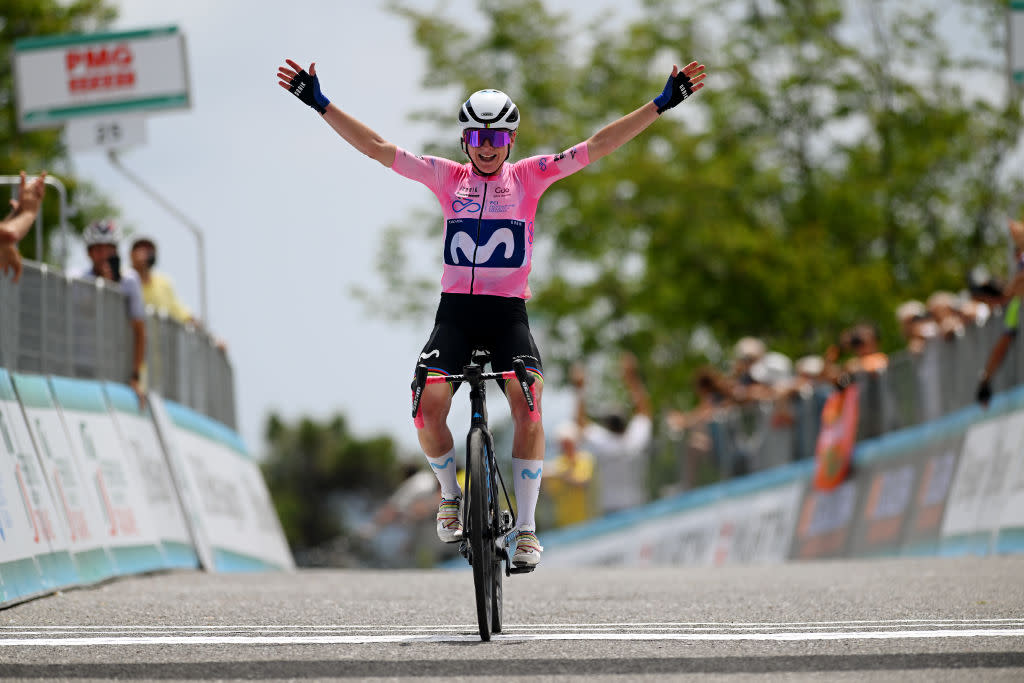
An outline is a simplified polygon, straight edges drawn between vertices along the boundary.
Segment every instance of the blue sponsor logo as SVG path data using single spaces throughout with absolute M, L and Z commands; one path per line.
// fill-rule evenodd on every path
M 522 470 L 521 474 L 521 478 L 525 480 L 528 478 L 534 480 L 538 479 L 540 476 L 543 468 L 538 468 L 534 471 L 526 469 Z
M 453 457 L 449 456 L 443 464 L 439 465 L 433 463 L 429 463 L 431 467 L 437 470 L 443 470 L 447 468 L 453 461 Z
M 448 220 L 445 237 L 444 254 L 444 264 L 458 266 L 477 266 L 493 268 L 518 268 L 524 264 L 526 255 L 526 225 L 524 221 L 509 219 L 460 219 Z

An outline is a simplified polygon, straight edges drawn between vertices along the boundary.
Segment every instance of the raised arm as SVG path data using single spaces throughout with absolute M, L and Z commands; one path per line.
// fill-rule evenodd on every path
M 45 191 L 45 170 L 29 184 L 25 172 L 21 171 L 17 200 L 11 200 L 11 210 L 7 217 L 0 221 L 0 274 L 13 273 L 13 281 L 18 282 L 22 272 L 22 263 L 17 244 L 30 230 L 36 219 Z
M 588 152 L 590 163 L 609 154 L 639 134 L 655 121 L 663 112 L 675 106 L 702 88 L 705 77 L 705 66 L 695 61 L 689 64 L 681 71 L 674 65 L 663 92 L 652 101 L 645 104 L 636 110 L 605 126 L 587 140 Z
M 335 105 L 322 93 L 315 67 L 315 63 L 311 63 L 308 74 L 298 63 L 288 59 L 285 66 L 279 66 L 277 74 L 279 85 L 293 94 L 301 101 L 316 110 L 339 135 L 360 152 L 389 168 L 393 165 L 396 153 L 396 146 L 383 139 L 380 135 L 358 120 L 343 111 Z

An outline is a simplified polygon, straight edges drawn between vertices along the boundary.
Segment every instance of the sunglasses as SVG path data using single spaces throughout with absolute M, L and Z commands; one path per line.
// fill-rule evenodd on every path
M 481 147 L 485 141 L 489 142 L 494 147 L 502 147 L 510 144 L 512 140 L 512 136 L 510 131 L 497 129 L 471 129 L 463 132 L 463 140 L 468 146 L 475 147 Z

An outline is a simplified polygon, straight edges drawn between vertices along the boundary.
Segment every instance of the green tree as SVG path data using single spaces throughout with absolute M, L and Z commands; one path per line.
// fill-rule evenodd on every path
M 352 435 L 344 418 L 339 415 L 321 423 L 305 417 L 290 426 L 273 414 L 267 421 L 266 432 L 269 453 L 261 467 L 287 538 L 293 549 L 312 548 L 348 532 L 344 522 L 331 500 L 341 495 L 352 494 L 387 495 L 399 482 L 400 474 L 395 445 L 390 437 L 378 436 L 363 440 Z
M 982 261 L 998 269 L 1005 256 L 1004 214 L 1015 210 L 1023 183 L 1006 172 L 1023 124 L 1019 105 L 991 87 L 1005 88 L 1003 1 L 877 0 L 869 8 L 837 0 L 728 0 L 685 3 L 647 0 L 634 21 L 602 15 L 575 40 L 571 17 L 549 13 L 541 0 L 514 3 L 479 0 L 479 15 L 462 21 L 400 5 L 394 9 L 408 19 L 429 63 L 424 86 L 460 96 L 482 87 L 498 87 L 510 92 L 524 114 L 514 156 L 562 150 L 658 94 L 671 63 L 699 59 L 708 65 L 707 87 L 617 152 L 554 186 L 540 203 L 531 313 L 553 338 L 545 357 L 564 362 L 589 354 L 631 349 L 641 358 L 655 401 L 677 400 L 694 367 L 744 335 L 757 335 L 790 355 L 822 351 L 842 328 L 864 319 L 877 321 L 890 348 L 901 343 L 892 314 L 899 302 L 941 289 L 961 289 L 969 267 Z M 460 158 L 453 129 L 455 106 L 418 114 L 437 121 L 444 135 L 425 152 Z M 406 262 L 398 258 L 385 269 L 391 300 L 407 302 L 426 289 L 402 275 Z M 956 35 L 941 31 L 941 16 L 955 17 Z M 967 51 L 959 39 L 977 35 Z M 428 227 L 436 234 L 436 210 Z
M 108 201 L 86 182 L 75 177 L 59 129 L 18 130 L 12 57 L 15 41 L 22 38 L 73 33 L 88 33 L 107 28 L 116 17 L 116 9 L 104 0 L 76 0 L 72 3 L 55 0 L 4 0 L 0 21 L 0 174 L 15 174 L 21 169 L 33 174 L 43 169 L 60 178 L 68 191 L 70 205 L 78 209 L 68 222 L 78 231 L 91 220 L 102 215 L 110 215 L 113 210 Z M 44 245 L 49 245 L 49 233 L 59 225 L 58 203 L 54 199 L 51 191 L 43 207 Z M 36 252 L 35 239 L 31 234 L 19 247 L 25 257 L 42 260 Z

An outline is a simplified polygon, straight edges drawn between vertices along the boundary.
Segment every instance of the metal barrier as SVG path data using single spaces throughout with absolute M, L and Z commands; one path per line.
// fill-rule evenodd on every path
M 0 275 L 0 366 L 10 371 L 128 382 L 132 369 L 133 338 L 124 295 L 101 279 L 71 279 L 53 266 L 26 261 L 21 279 L 17 284 Z M 147 314 L 147 387 L 170 399 L 187 406 L 233 428 L 236 424 L 233 370 L 225 352 L 203 329 L 181 323 L 150 310 Z
M 858 374 L 854 378 L 860 389 L 858 441 L 933 420 L 973 404 L 979 375 L 1004 328 L 1001 317 L 992 317 L 983 325 L 967 327 L 961 336 L 950 339 L 937 338 L 929 341 L 920 354 L 903 351 L 890 355 L 887 370 L 877 374 Z M 703 457 L 705 474 L 710 467 L 714 472 L 712 479 L 721 480 L 814 456 L 822 406 L 833 388 L 823 383 L 781 405 L 777 402 L 763 402 L 717 409 L 712 420 L 681 434 L 668 434 L 653 448 L 656 453 L 666 453 L 677 460 L 682 489 L 709 483 L 707 475 L 700 481 L 691 481 L 697 468 L 686 459 Z M 1013 343 L 991 384 L 994 392 L 1001 392 L 1024 383 L 1024 342 Z M 690 447 L 695 441 L 708 443 L 703 450 Z M 695 439 L 692 430 L 700 430 L 699 438 Z

